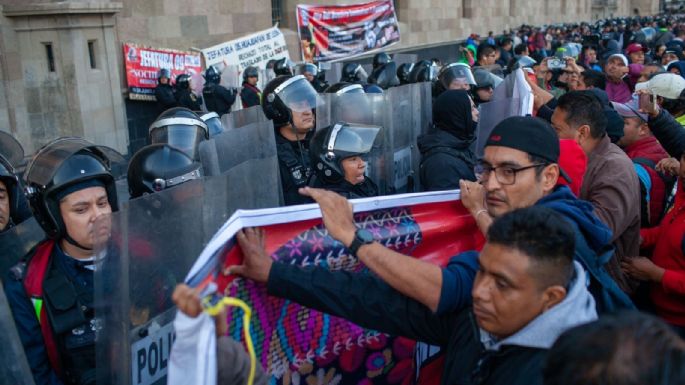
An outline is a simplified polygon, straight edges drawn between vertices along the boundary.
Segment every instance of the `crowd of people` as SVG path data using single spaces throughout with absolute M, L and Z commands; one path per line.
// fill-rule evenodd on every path
M 328 86 L 316 64 L 290 65 L 286 59 L 268 63 L 271 79 L 261 91 L 256 85 L 263 70 L 247 67 L 240 91 L 221 85 L 221 73 L 214 67 L 207 68 L 202 96 L 192 93 L 189 75 L 178 75 L 172 88 L 169 70 L 160 70 L 156 93 L 160 114 L 148 131 L 150 144 L 131 156 L 126 170 L 130 200 L 203 178 L 198 144 L 229 131 L 224 130 L 220 118 L 229 113 L 239 93 L 243 109 L 259 105 L 273 125 L 284 204 L 318 203 L 329 235 L 344 244 L 373 274 L 332 271 L 318 266 L 303 268 L 273 261 L 266 253 L 261 229 L 244 229 L 236 236 L 245 260 L 229 272 L 266 285 L 269 293 L 392 335 L 404 336 L 434 346 L 432 356 L 444 356 L 444 366 L 438 379 L 420 371 L 426 360 L 417 362 L 417 383 L 520 384 L 685 384 L 685 192 L 685 19 L 667 15 L 543 27 L 526 26 L 484 39 L 472 34 L 459 48 L 460 59 L 450 64 L 437 59 L 397 64 L 389 53 L 376 54 L 369 76 L 358 62 L 344 64 L 340 82 Z M 0 231 L 11 235 L 11 229 L 33 215 L 46 237 L 2 277 L 5 291 L 36 384 L 86 384 L 96 382 L 95 346 L 98 324 L 93 304 L 93 272 L 96 266 L 95 244 L 111 230 L 99 218 L 118 210 L 117 188 L 111 165 L 125 160 L 113 150 L 80 138 L 58 138 L 39 149 L 19 173 L 24 154 L 15 139 L 2 133 L 0 145 Z M 444 268 L 384 248 L 369 231 L 356 227 L 348 199 L 380 195 L 378 185 L 368 177 L 366 159 L 384 128 L 371 124 L 364 96 L 417 81 L 432 83 L 432 129 L 415 139 L 421 155 L 418 173 L 424 191 L 459 189 L 462 202 L 487 240 L 482 249 L 453 256 Z M 481 157 L 475 147 L 481 107 L 495 99 L 494 89 L 509 75 L 523 72 L 533 99 L 532 116 L 505 117 L 486 136 Z M 246 368 L 242 347 L 225 337 L 218 345 L 222 385 L 244 380 Z M 172 298 L 180 310 L 193 318 L 201 313 L 200 289 L 179 285 Z M 317 112 L 323 93 L 336 100 L 334 118 L 329 126 L 316 130 Z M 262 372 L 256 382 L 269 382 Z

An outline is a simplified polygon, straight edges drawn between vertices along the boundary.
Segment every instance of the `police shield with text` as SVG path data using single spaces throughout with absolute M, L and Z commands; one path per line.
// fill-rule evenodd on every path
M 99 323 L 93 305 L 93 275 L 97 262 L 94 247 L 99 237 L 106 237 L 110 230 L 104 220 L 101 227 L 95 225 L 96 220 L 118 209 L 115 183 L 109 167 L 112 160 L 123 161 L 122 157 L 112 149 L 96 146 L 80 138 L 60 138 L 40 149 L 27 167 L 24 177 L 29 201 L 35 217 L 48 238 L 35 247 L 21 262 L 13 267 L 4 286 L 22 343 L 36 383 L 94 384 L 96 380 L 95 363 L 95 338 Z
M 298 193 L 298 189 L 307 185 L 311 172 L 308 153 L 309 141 L 315 125 L 315 118 L 314 109 L 319 105 L 321 100 L 314 89 L 303 75 L 291 76 L 280 76 L 270 82 L 265 88 L 264 93 L 263 108 L 265 116 L 272 120 L 276 133 L 276 139 L 283 195 L 286 205 L 300 204 L 309 202 L 308 198 L 304 197 Z
M 221 74 L 214 66 L 210 66 L 205 72 L 205 78 L 206 82 L 202 91 L 203 97 L 207 110 L 211 112 L 215 112 L 220 116 L 229 113 L 236 99 L 237 92 L 233 89 L 230 90 L 219 84 L 221 79 Z

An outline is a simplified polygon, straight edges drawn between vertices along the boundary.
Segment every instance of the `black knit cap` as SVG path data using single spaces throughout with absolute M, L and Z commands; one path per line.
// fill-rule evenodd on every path
M 558 164 L 560 152 L 559 138 L 553 128 L 545 121 L 541 119 L 533 117 L 529 117 L 513 116 L 505 119 L 495 126 L 486 142 L 485 147 L 492 146 L 499 146 L 512 148 L 546 160 L 552 163 Z M 560 167 L 560 173 L 567 181 L 571 182 L 570 178 Z

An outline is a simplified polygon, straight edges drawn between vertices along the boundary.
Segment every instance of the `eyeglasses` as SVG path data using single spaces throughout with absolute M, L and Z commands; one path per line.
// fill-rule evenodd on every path
M 477 178 L 481 182 L 488 182 L 491 172 L 495 172 L 496 181 L 502 185 L 513 185 L 516 181 L 516 175 L 520 172 L 529 169 L 548 165 L 544 163 L 539 163 L 517 168 L 509 166 L 505 166 L 493 167 L 485 163 L 479 163 L 474 168 L 474 172 Z

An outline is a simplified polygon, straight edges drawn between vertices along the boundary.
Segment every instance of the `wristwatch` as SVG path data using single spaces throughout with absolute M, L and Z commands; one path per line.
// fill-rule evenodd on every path
M 375 240 L 372 233 L 367 230 L 362 228 L 358 228 L 355 233 L 354 238 L 348 249 L 349 249 L 350 253 L 356 257 L 358 251 L 361 246 L 373 243 Z

